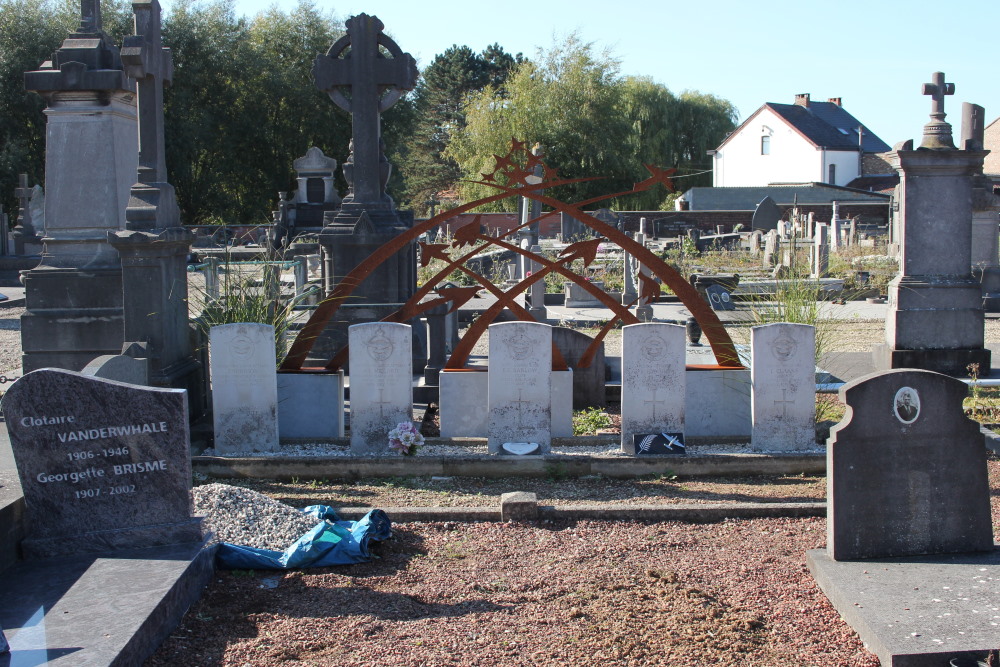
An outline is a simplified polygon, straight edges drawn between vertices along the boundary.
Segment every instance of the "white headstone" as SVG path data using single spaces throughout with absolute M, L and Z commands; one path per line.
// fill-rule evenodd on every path
M 829 252 L 828 241 L 828 226 L 822 222 L 815 225 L 815 233 L 812 251 L 812 269 L 811 274 L 813 278 L 825 278 L 828 271 Z
M 685 362 L 686 328 L 680 325 L 657 323 L 644 323 L 625 326 L 622 333 L 621 440 L 622 451 L 635 454 L 634 434 L 671 433 L 683 433 L 685 428 Z
M 356 454 L 390 454 L 388 433 L 400 423 L 412 421 L 413 399 L 411 365 L 412 334 L 410 325 L 384 322 L 373 322 L 349 326 L 350 413 L 351 451 Z
M 277 387 L 274 328 L 270 325 L 253 323 L 238 323 L 211 327 L 209 347 L 214 423 L 214 448 L 220 453 L 274 451 L 279 448 L 277 413 Z
M 537 442 L 540 446 L 540 453 L 548 453 L 551 444 L 552 410 L 551 406 L 552 328 L 544 324 L 518 321 L 493 324 L 489 326 L 489 389 L 488 446 L 490 453 L 499 453 L 504 442 Z
M 756 451 L 795 451 L 815 448 L 815 328 L 808 324 L 776 323 L 752 328 L 751 336 L 751 374 L 752 448 Z

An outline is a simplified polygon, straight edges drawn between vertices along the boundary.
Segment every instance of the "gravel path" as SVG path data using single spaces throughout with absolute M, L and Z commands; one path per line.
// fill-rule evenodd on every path
M 627 665 L 800 667 L 805 665 L 873 667 L 879 664 L 830 605 L 804 566 L 804 551 L 824 545 L 824 519 L 728 521 L 710 525 L 586 521 L 577 523 L 481 524 L 425 523 L 397 527 L 394 539 L 372 545 L 381 558 L 370 564 L 287 573 L 219 572 L 213 584 L 147 666 L 208 665 L 269 667 L 279 665 L 398 666 L 460 665 L 499 666 Z

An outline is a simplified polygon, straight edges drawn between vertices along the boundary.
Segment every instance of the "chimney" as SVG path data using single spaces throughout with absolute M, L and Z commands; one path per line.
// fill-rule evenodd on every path
M 836 97 L 832 98 L 828 98 L 827 102 L 834 104 L 838 106 L 842 106 L 842 98 L 840 97 Z
M 808 108 L 810 101 L 810 96 L 809 92 L 804 94 L 796 94 L 794 104 Z

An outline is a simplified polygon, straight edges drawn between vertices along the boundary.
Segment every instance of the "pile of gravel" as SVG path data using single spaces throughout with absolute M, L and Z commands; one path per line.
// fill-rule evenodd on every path
M 294 508 L 272 499 L 265 495 L 248 489 L 215 483 L 196 487 L 191 491 L 196 515 L 205 515 L 204 526 L 207 531 L 212 531 L 217 541 L 238 545 L 279 551 L 283 551 L 300 537 L 316 526 L 318 520 Z

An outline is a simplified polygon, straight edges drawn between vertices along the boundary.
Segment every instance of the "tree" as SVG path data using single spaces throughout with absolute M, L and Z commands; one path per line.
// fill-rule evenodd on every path
M 564 178 L 604 177 L 600 180 L 564 186 L 546 194 L 571 202 L 629 189 L 649 176 L 643 165 L 672 166 L 682 171 L 698 171 L 708 164 L 704 151 L 716 145 L 735 124 L 735 111 L 729 103 L 709 95 L 685 91 L 678 99 L 666 87 L 647 78 L 621 76 L 619 61 L 608 51 L 598 52 L 592 43 L 584 43 L 574 34 L 548 51 L 540 51 L 535 61 L 520 64 L 501 90 L 491 86 L 472 96 L 468 105 L 466 126 L 452 136 L 446 150 L 468 181 L 478 181 L 494 168 L 493 154 L 504 155 L 512 137 L 531 145 L 537 142 L 543 145 L 546 163 Z M 659 209 L 668 193 L 659 188 L 606 201 L 603 205 L 639 210 Z M 497 193 L 494 188 L 467 181 L 460 187 L 466 201 Z M 489 210 L 511 210 L 515 203 L 510 199 L 490 205 Z
M 406 203 L 417 211 L 426 209 L 424 202 L 434 197 L 438 192 L 451 188 L 461 176 L 457 163 L 444 155 L 444 150 L 454 133 L 465 127 L 465 109 L 469 96 L 490 86 L 500 91 L 510 72 L 524 58 L 519 54 L 513 56 L 507 53 L 497 44 L 493 44 L 478 55 L 467 46 L 454 45 L 438 56 L 423 71 L 414 98 L 415 121 L 411 137 L 404 143 L 400 152 L 400 160 L 404 178 Z

